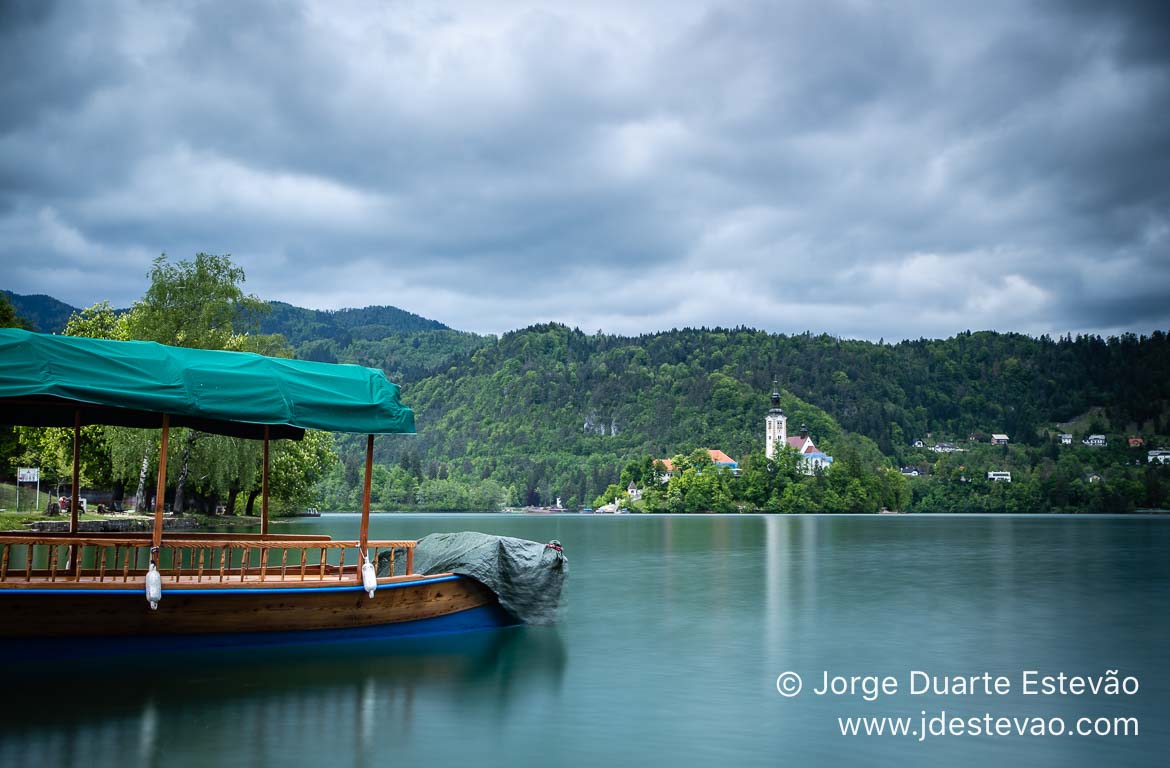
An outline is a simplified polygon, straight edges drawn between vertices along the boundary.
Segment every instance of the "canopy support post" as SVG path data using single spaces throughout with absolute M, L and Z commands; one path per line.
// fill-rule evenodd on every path
M 166 476 L 169 430 L 169 414 L 164 413 L 162 427 L 154 520 L 152 546 L 156 548 L 161 546 L 163 527 L 163 519 L 165 496 Z
M 367 439 L 366 462 L 363 492 L 362 513 L 359 537 L 359 545 L 364 555 L 368 552 L 368 537 L 373 461 L 374 434 L 368 434 Z
M 72 489 L 70 503 L 70 533 L 76 535 L 79 527 L 79 471 L 81 414 L 80 409 L 75 409 L 75 415 L 73 437 Z
M 270 425 L 264 425 L 263 450 L 262 483 L 261 525 L 261 535 L 266 536 L 269 532 L 269 475 L 270 455 L 269 451 L 270 439 Z
M 72 474 L 72 487 L 70 499 L 70 534 L 77 536 L 79 529 L 79 473 L 81 412 L 79 408 L 75 411 L 73 437 Z M 75 543 L 70 546 L 67 572 L 71 575 L 75 575 L 79 567 L 78 559 L 80 554 L 80 549 Z

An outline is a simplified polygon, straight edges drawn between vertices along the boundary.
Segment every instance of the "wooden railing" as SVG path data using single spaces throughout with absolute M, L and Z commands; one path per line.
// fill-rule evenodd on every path
M 360 581 L 362 551 L 357 541 L 333 541 L 326 537 L 248 536 L 221 536 L 214 538 L 204 536 L 164 539 L 155 559 L 156 567 L 162 574 L 164 583 L 210 584 L 345 581 Z M 89 537 L 20 534 L 0 537 L 0 583 L 11 585 L 51 582 L 113 584 L 140 581 L 148 569 L 151 558 L 150 539 L 139 536 Z M 376 565 L 379 551 L 389 550 L 390 575 L 395 573 L 395 558 L 405 555 L 405 574 L 413 574 L 414 540 L 383 540 L 367 542 L 370 561 Z

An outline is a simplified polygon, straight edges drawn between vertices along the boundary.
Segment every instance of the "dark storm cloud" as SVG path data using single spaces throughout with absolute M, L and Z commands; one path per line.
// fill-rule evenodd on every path
M 78 35 L 53 3 L 33 0 L 14 0 L 0 4 L 0 67 L 6 76 L 0 81 L 0 93 L 6 106 L 0 115 L 0 128 L 6 132 L 17 126 L 34 124 L 53 112 L 70 111 L 86 100 L 94 88 L 119 76 L 118 67 L 108 60 L 100 62 L 102 42 L 101 27 L 97 25 Z M 77 10 L 83 13 L 88 9 L 80 5 Z
M 546 320 L 631 333 L 676 325 L 747 325 L 889 339 L 988 327 L 1034 332 L 1150 330 L 1170 326 L 1170 218 L 1170 135 L 1162 128 L 1170 99 L 1170 23 L 1163 3 L 695 3 L 665 4 L 251 3 L 0 4 L 0 95 L 7 107 L 0 118 L 0 246 L 7 288 L 49 293 L 80 305 L 107 298 L 124 305 L 141 294 L 150 259 L 162 251 L 180 259 L 199 251 L 230 253 L 247 269 L 251 291 L 317 308 L 389 302 L 463 328 L 494 332 Z

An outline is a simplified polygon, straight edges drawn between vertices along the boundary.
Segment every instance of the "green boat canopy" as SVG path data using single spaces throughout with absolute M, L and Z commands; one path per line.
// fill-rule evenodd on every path
M 82 423 L 154 428 L 161 427 L 163 414 L 168 414 L 172 425 L 240 437 L 263 438 L 266 425 L 272 438 L 300 439 L 306 429 L 365 434 L 414 433 L 414 412 L 400 403 L 398 386 L 388 381 L 381 369 L 275 358 L 248 353 L 179 348 L 143 341 L 117 341 L 41 334 L 10 328 L 0 330 L 0 423 L 34 426 L 73 426 L 78 415 Z

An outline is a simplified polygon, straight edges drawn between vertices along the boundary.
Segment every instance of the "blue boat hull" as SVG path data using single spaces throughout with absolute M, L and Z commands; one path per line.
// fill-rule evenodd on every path
M 152 610 L 139 590 L 73 588 L 0 590 L 0 648 L 71 655 L 74 650 L 88 655 L 96 651 L 134 652 L 147 647 L 181 649 L 271 645 L 412 637 L 497 628 L 518 623 L 517 619 L 500 606 L 493 592 L 474 579 L 450 575 L 381 585 L 372 599 L 360 587 L 344 586 L 321 588 L 165 589 L 158 610 Z

